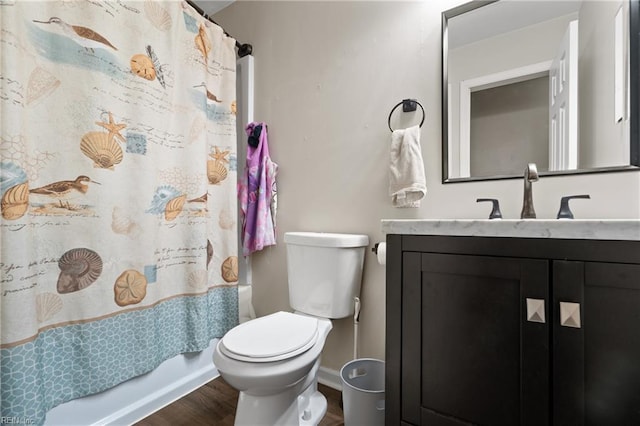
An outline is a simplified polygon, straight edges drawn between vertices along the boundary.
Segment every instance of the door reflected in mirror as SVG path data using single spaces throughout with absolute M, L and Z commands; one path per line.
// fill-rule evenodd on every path
M 632 137 L 632 109 L 631 82 L 637 80 L 637 71 L 630 73 L 630 16 L 637 8 L 637 0 L 541 1 L 505 0 L 499 1 L 474 1 L 443 13 L 443 181 L 478 180 L 520 176 L 527 163 L 535 162 L 542 175 L 631 168 L 638 165 L 634 155 L 638 148 L 637 136 Z

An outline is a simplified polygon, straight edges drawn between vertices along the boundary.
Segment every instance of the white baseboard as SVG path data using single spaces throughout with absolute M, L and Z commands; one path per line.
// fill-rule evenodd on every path
M 318 382 L 324 385 L 342 392 L 342 381 L 340 377 L 339 371 L 320 366 L 318 373 Z

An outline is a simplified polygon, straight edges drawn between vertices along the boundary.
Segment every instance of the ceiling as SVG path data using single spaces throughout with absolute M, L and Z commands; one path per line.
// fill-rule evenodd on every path
M 195 4 L 203 10 L 207 15 L 211 16 L 217 12 L 223 9 L 232 3 L 235 0 L 192 0 Z
M 493 3 L 455 17 L 448 19 L 448 48 L 453 49 L 463 45 L 494 36 L 563 16 L 573 14 L 577 15 L 581 5 L 581 0 L 558 1 L 520 0 L 512 0 Z

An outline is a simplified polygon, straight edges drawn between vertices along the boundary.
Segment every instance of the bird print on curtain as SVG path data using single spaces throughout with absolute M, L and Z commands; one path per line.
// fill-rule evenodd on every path
M 20 419 L 31 424 L 43 424 L 47 410 L 70 399 L 96 393 L 151 370 L 165 360 L 180 353 L 201 350 L 237 324 L 237 246 L 235 41 L 182 1 L 73 2 L 56 0 L 44 2 L 0 2 L 0 112 L 0 185 L 1 241 L 0 408 L 3 418 Z

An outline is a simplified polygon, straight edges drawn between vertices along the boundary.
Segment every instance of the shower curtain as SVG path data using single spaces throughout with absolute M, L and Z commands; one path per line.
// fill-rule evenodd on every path
M 0 251 L 0 381 L 1 415 L 4 423 L 42 424 L 47 410 L 63 402 L 103 390 L 156 368 L 161 362 L 180 353 L 201 350 L 238 323 L 237 285 L 235 42 L 183 1 L 109 1 L 87 0 L 25 1 L 1 0 L 0 5 L 1 242 Z

